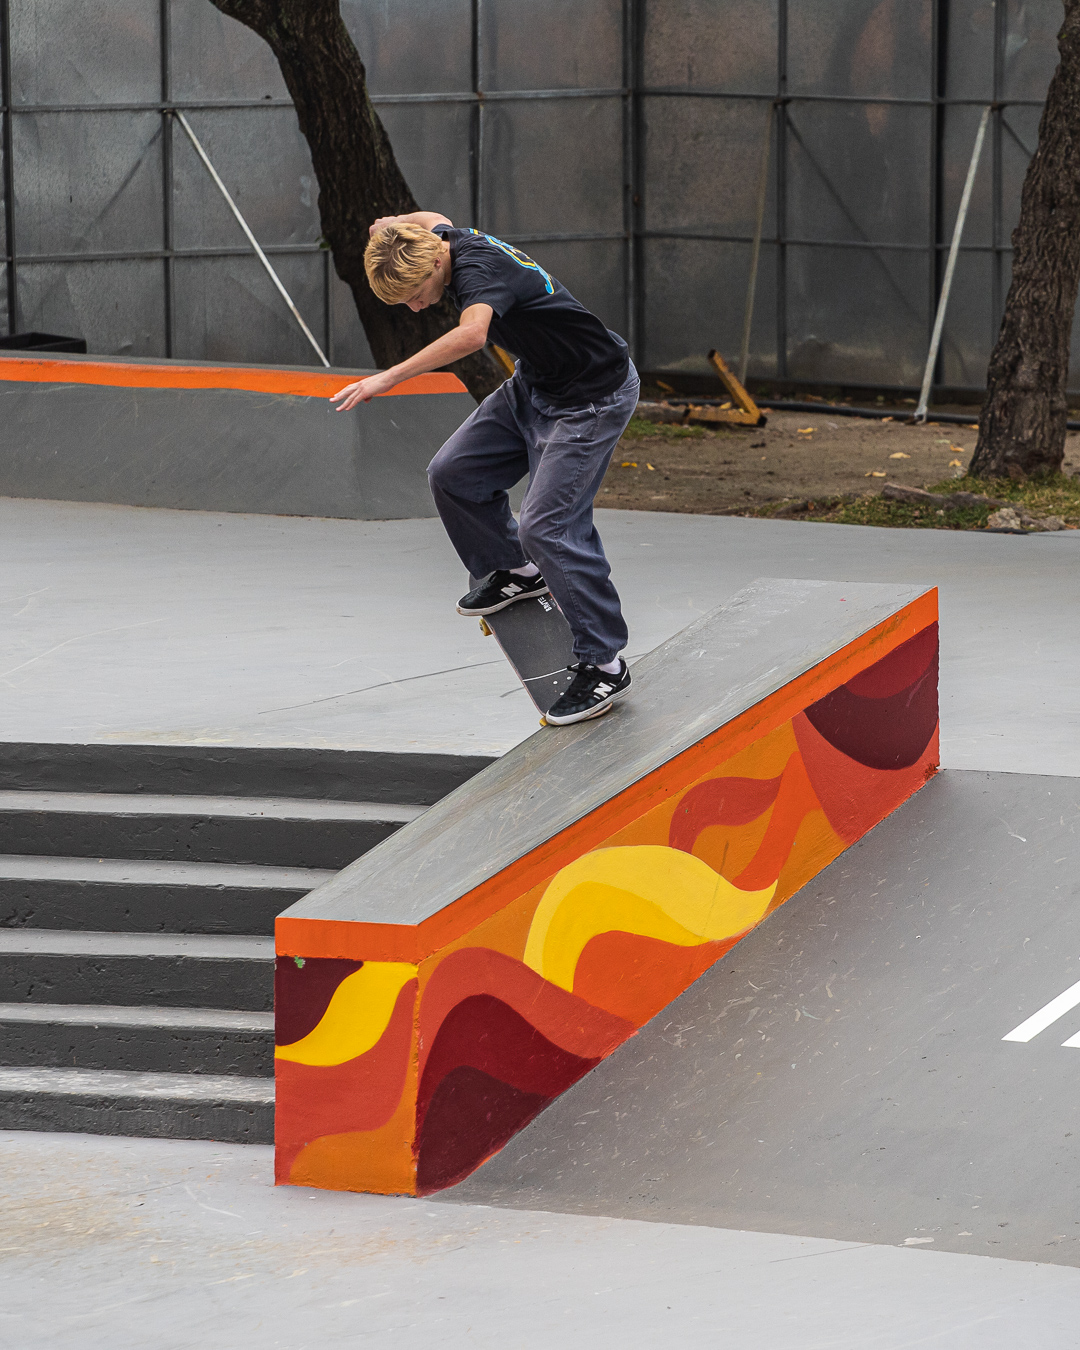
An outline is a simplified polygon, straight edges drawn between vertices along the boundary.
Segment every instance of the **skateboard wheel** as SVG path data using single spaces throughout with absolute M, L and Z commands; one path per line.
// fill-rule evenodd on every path
M 539 724 L 542 728 L 548 725 L 546 717 L 542 716 Z
M 485 618 L 481 617 L 479 621 L 480 630 L 484 636 L 492 636 L 492 631 Z

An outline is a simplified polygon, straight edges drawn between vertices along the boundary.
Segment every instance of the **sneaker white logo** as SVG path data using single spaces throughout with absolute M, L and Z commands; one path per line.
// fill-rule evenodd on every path
M 510 583 L 502 588 L 501 589 L 501 593 L 508 596 L 512 596 L 522 591 L 525 588 L 515 583 Z
M 614 686 L 602 683 L 596 686 L 594 693 L 605 697 L 614 690 Z

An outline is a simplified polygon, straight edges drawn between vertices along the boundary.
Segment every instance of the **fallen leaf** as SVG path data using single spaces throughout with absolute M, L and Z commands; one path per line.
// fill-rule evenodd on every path
M 971 429 L 979 430 L 979 423 L 973 424 L 968 424 Z
M 655 467 L 651 463 L 647 463 L 646 466 L 647 470 L 651 471 L 655 471 Z
M 889 455 L 889 459 L 910 459 L 909 455 L 903 452 L 895 452 Z
M 638 467 L 637 462 L 631 462 L 627 461 L 621 463 L 620 467 Z
M 732 409 L 732 403 L 730 401 L 720 404 L 720 411 Z
M 963 467 L 962 462 L 958 459 L 954 459 L 949 462 L 948 467 Z
M 798 429 L 798 434 L 803 435 L 809 434 L 813 433 L 816 429 L 812 427 Z
M 890 423 L 894 421 L 894 419 L 891 415 L 881 419 L 882 423 Z
M 950 450 L 954 453 L 959 454 L 966 453 L 963 447 L 950 443 Z
M 884 471 L 869 471 L 864 476 L 868 477 L 883 478 L 887 476 Z

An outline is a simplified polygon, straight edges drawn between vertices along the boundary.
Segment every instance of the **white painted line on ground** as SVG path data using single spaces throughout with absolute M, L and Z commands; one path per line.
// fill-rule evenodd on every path
M 1077 982 L 1043 1007 L 1001 1039 L 1005 1041 L 1027 1043 L 1062 1016 L 1080 1004 L 1080 982 Z
M 1063 1048 L 1080 1048 L 1080 1032 L 1079 1032 L 1062 1043 Z

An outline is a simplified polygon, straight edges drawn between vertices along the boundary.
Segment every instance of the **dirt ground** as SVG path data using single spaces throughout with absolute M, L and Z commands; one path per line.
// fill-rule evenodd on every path
M 812 499 L 876 492 L 886 480 L 923 487 L 965 474 L 978 434 L 973 425 L 929 424 L 924 426 L 836 415 L 824 404 L 821 411 L 809 414 L 771 411 L 765 428 L 706 429 L 660 426 L 634 418 L 619 446 L 595 504 L 600 507 L 713 514 L 788 499 Z M 1071 433 L 1067 442 L 1065 473 L 1080 471 L 1080 433 Z

